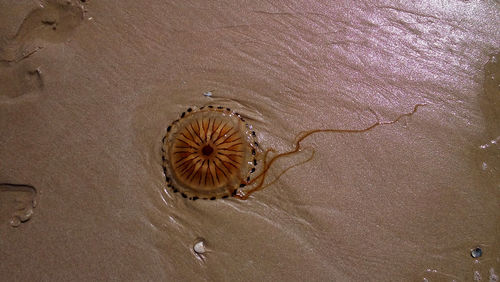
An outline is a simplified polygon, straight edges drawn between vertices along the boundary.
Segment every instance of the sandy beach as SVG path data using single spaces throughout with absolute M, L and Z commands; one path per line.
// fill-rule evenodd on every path
M 0 281 L 464 281 L 500 281 L 500 3 L 494 0 L 400 1 L 371 0 L 355 1 L 114 1 L 0 0 Z M 321 129 L 338 130 L 313 134 L 301 141 L 301 151 L 277 160 L 269 169 L 265 183 L 275 182 L 244 200 L 234 198 L 192 201 L 167 188 L 162 163 L 162 143 L 167 127 L 189 108 L 209 105 L 226 107 L 238 112 L 255 132 L 259 156 L 271 148 L 276 154 L 294 150 L 297 138 L 305 131 Z M 344 131 L 365 129 L 377 122 L 388 123 L 360 132 Z

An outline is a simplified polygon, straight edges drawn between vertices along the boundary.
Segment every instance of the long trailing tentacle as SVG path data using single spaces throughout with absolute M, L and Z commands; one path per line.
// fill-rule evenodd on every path
M 263 168 L 261 172 L 251 180 L 243 182 L 246 185 L 251 185 L 255 184 L 255 186 L 245 192 L 239 191 L 234 197 L 244 200 L 248 199 L 254 192 L 261 190 L 275 182 L 288 170 L 296 166 L 296 165 L 292 166 L 286 169 L 275 178 L 272 182 L 267 185 L 263 185 L 271 165 L 279 159 L 299 152 L 301 148 L 301 142 L 310 136 L 319 133 L 363 133 L 383 125 L 390 125 L 396 123 L 402 119 L 402 118 L 411 116 L 417 112 L 418 108 L 427 105 L 424 103 L 420 103 L 415 105 L 411 112 L 401 114 L 396 119 L 389 121 L 382 121 L 378 120 L 368 127 L 361 129 L 319 129 L 308 131 L 304 131 L 299 133 L 295 143 L 294 149 L 275 155 L 268 160 L 267 160 L 269 152 L 276 152 L 272 149 L 269 149 L 264 152 L 263 161 Z M 313 158 L 314 152 L 312 155 L 307 161 Z M 298 164 L 299 165 L 306 162 L 302 162 Z

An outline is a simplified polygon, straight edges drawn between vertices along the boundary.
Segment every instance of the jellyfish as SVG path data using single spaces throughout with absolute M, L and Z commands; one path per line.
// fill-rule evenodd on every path
M 280 153 L 271 147 L 263 151 L 258 150 L 259 144 L 256 139 L 256 133 L 241 115 L 225 107 L 212 105 L 198 108 L 188 108 L 180 117 L 167 127 L 167 132 L 162 141 L 162 158 L 163 170 L 167 184 L 173 192 L 191 200 L 204 199 L 216 200 L 214 199 L 233 197 L 243 200 L 247 199 L 255 192 L 270 186 L 282 176 L 291 166 L 282 171 L 270 182 L 266 184 L 265 180 L 269 169 L 278 159 L 298 153 L 302 149 L 301 142 L 312 135 L 320 133 L 334 133 L 357 134 L 364 133 L 379 126 L 394 124 L 404 118 L 414 114 L 422 104 L 416 104 L 411 112 L 400 114 L 396 119 L 388 121 L 382 121 L 378 119 L 369 126 L 361 129 L 316 129 L 300 132 L 297 136 L 292 150 Z M 311 156 L 301 164 L 311 160 L 315 153 L 313 149 Z M 261 162 L 259 172 L 256 166 Z

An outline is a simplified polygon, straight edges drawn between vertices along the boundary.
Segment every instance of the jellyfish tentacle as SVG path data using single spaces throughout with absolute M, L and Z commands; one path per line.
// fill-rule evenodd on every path
M 411 112 L 400 114 L 396 119 L 388 121 L 380 121 L 377 116 L 377 121 L 365 128 L 361 129 L 317 129 L 309 131 L 303 131 L 298 133 L 298 139 L 296 139 L 294 149 L 286 152 L 280 153 L 274 156 L 268 161 L 267 156 L 271 150 L 266 150 L 263 158 L 264 162 L 262 171 L 250 181 L 242 182 L 246 185 L 253 185 L 258 179 L 258 183 L 250 189 L 242 193 L 238 193 L 235 197 L 244 200 L 248 199 L 251 194 L 264 188 L 264 182 L 271 165 L 279 159 L 296 153 L 301 149 L 301 142 L 310 136 L 319 133 L 364 133 L 373 129 L 379 126 L 390 125 L 396 123 L 405 117 L 409 117 L 416 113 L 419 107 L 426 106 L 426 103 L 417 103 Z

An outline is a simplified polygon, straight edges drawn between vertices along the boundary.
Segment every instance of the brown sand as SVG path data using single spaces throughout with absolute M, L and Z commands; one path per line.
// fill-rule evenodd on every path
M 118 1 L 52 2 L 0 0 L 0 213 L 0 281 L 176 280 L 193 281 L 367 281 L 497 281 L 500 270 L 500 66 L 500 4 L 495 0 L 445 1 L 269 1 L 214 2 L 202 1 Z M 276 162 L 270 173 L 270 180 L 285 168 L 307 158 L 313 149 L 317 152 L 311 161 L 287 171 L 273 186 L 252 195 L 249 200 L 187 201 L 167 190 L 162 172 L 160 148 L 166 126 L 191 105 L 220 104 L 239 110 L 254 127 L 262 147 L 284 151 L 292 149 L 294 139 L 300 131 L 322 128 L 363 129 L 378 119 L 389 120 L 412 110 L 416 103 L 427 103 L 408 119 L 359 134 L 318 133 L 303 141 L 304 151 Z M 206 251 L 196 255 L 192 245 L 202 238 Z M 474 260 L 469 251 L 478 245 L 483 251 L 482 257 Z M 16 228 L 8 223 L 13 220 L 24 221 Z

